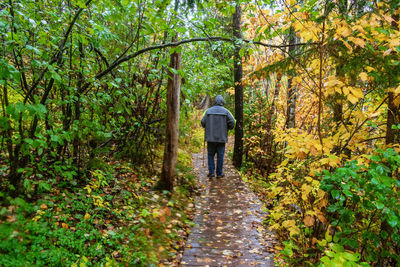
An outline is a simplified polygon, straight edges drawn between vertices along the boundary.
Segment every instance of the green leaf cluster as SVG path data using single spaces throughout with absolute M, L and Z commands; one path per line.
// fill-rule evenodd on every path
M 322 177 L 320 188 L 327 192 L 330 196 L 327 210 L 331 217 L 331 225 L 335 228 L 334 239 L 339 244 L 359 253 L 363 259 L 369 262 L 377 262 L 381 254 L 391 258 L 396 261 L 400 260 L 399 256 L 392 248 L 400 241 L 399 237 L 400 223 L 400 205 L 399 201 L 400 195 L 399 191 L 400 187 L 400 183 L 398 175 L 398 169 L 400 166 L 400 156 L 392 147 L 385 150 L 379 148 L 370 158 L 371 163 L 367 166 L 358 164 L 356 160 L 348 162 L 342 167 L 336 169 L 332 172 L 324 171 Z

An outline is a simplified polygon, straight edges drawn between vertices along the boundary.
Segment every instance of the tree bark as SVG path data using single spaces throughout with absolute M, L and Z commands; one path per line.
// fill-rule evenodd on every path
M 393 144 L 398 143 L 397 137 L 398 133 L 399 130 L 393 129 L 392 128 L 393 125 L 395 125 L 399 124 L 400 114 L 399 109 L 394 102 L 397 97 L 400 97 L 399 95 L 395 95 L 394 92 L 389 92 L 388 95 L 388 99 L 387 120 L 387 125 L 386 136 L 385 141 L 386 139 L 386 144 Z M 391 24 L 393 29 L 397 29 L 399 25 L 399 15 L 392 15 L 393 20 Z
M 172 191 L 175 173 L 175 169 L 177 157 L 178 147 L 179 119 L 180 100 L 179 102 L 181 78 L 179 74 L 174 74 L 170 70 L 168 74 L 167 97 L 167 112 L 166 135 L 166 140 L 165 144 L 163 165 L 160 179 L 157 188 Z M 175 52 L 171 54 L 170 63 L 170 67 L 176 70 L 180 70 L 181 66 L 181 54 Z
M 387 118 L 387 122 L 386 139 L 385 137 L 386 144 L 394 144 L 395 142 L 395 129 L 392 129 L 392 126 L 396 124 L 396 115 L 398 112 L 395 104 L 394 103 L 394 94 L 393 92 L 389 92 L 388 95 L 388 103 Z
M 271 173 L 271 172 L 273 168 L 274 154 L 272 150 L 273 150 L 273 145 L 274 137 L 272 133 L 272 129 L 274 121 L 274 117 L 276 112 L 276 102 L 278 101 L 281 84 L 282 75 L 278 72 L 274 92 L 274 94 L 270 109 L 268 115 L 266 127 L 266 131 L 267 133 L 265 136 L 264 146 L 263 149 L 268 156 L 268 158 L 265 162 L 263 161 L 261 163 L 266 165 L 264 166 L 265 170 L 264 177 L 268 177 L 269 173 Z
M 241 58 L 240 53 L 241 45 L 235 42 L 234 61 L 234 76 L 235 98 L 235 117 L 236 121 L 235 136 L 234 148 L 233 159 L 233 163 L 236 168 L 240 168 L 242 164 L 243 144 L 243 86 L 242 81 L 243 74 Z M 240 42 L 242 38 L 240 26 L 241 24 L 241 11 L 240 2 L 236 0 L 236 9 L 233 15 L 233 35 L 236 42 Z
M 292 78 L 291 76 L 288 80 L 287 93 L 287 113 L 286 128 L 295 128 L 296 103 L 297 95 L 297 86 L 295 87 L 292 86 Z M 290 28 L 289 39 L 289 46 L 288 50 L 290 54 L 291 53 L 295 50 L 295 45 L 296 38 L 293 27 Z

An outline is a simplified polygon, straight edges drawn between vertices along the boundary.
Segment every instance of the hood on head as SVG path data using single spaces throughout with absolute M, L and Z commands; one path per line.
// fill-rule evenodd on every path
M 214 105 L 217 105 L 222 106 L 226 103 L 225 102 L 222 96 L 220 95 L 216 96 L 216 97 L 214 101 Z

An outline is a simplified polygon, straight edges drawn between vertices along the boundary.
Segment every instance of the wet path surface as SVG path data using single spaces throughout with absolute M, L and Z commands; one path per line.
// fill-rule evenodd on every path
M 201 194 L 196 200 L 196 214 L 194 220 L 195 225 L 192 229 L 187 241 L 186 246 L 180 266 L 274 266 L 273 255 L 268 252 L 272 238 L 269 232 L 264 230 L 261 225 L 264 215 L 261 211 L 262 204 L 255 195 L 244 183 L 229 161 L 228 157 L 225 156 L 224 170 L 225 178 L 209 180 L 206 176 L 208 172 L 207 167 L 203 167 L 202 153 L 194 155 L 194 163 L 196 172 L 202 186 Z

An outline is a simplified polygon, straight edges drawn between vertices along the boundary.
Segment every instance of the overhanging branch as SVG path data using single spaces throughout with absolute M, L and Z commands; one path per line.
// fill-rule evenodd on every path
M 219 37 L 206 37 L 202 38 L 200 37 L 198 38 L 194 38 L 163 44 L 152 46 L 139 50 L 124 57 L 118 59 L 112 63 L 111 63 L 109 67 L 96 75 L 96 79 L 99 79 L 108 74 L 113 69 L 121 64 L 146 52 L 159 49 L 163 49 L 169 47 L 174 47 L 179 46 L 183 44 L 195 42 L 212 41 L 234 42 L 236 40 L 231 38 Z M 255 41 L 242 39 L 242 41 L 249 44 L 260 45 L 265 47 L 281 49 L 292 46 L 311 45 L 318 44 L 316 43 L 305 43 L 289 44 L 277 45 L 264 43 L 259 41 Z

